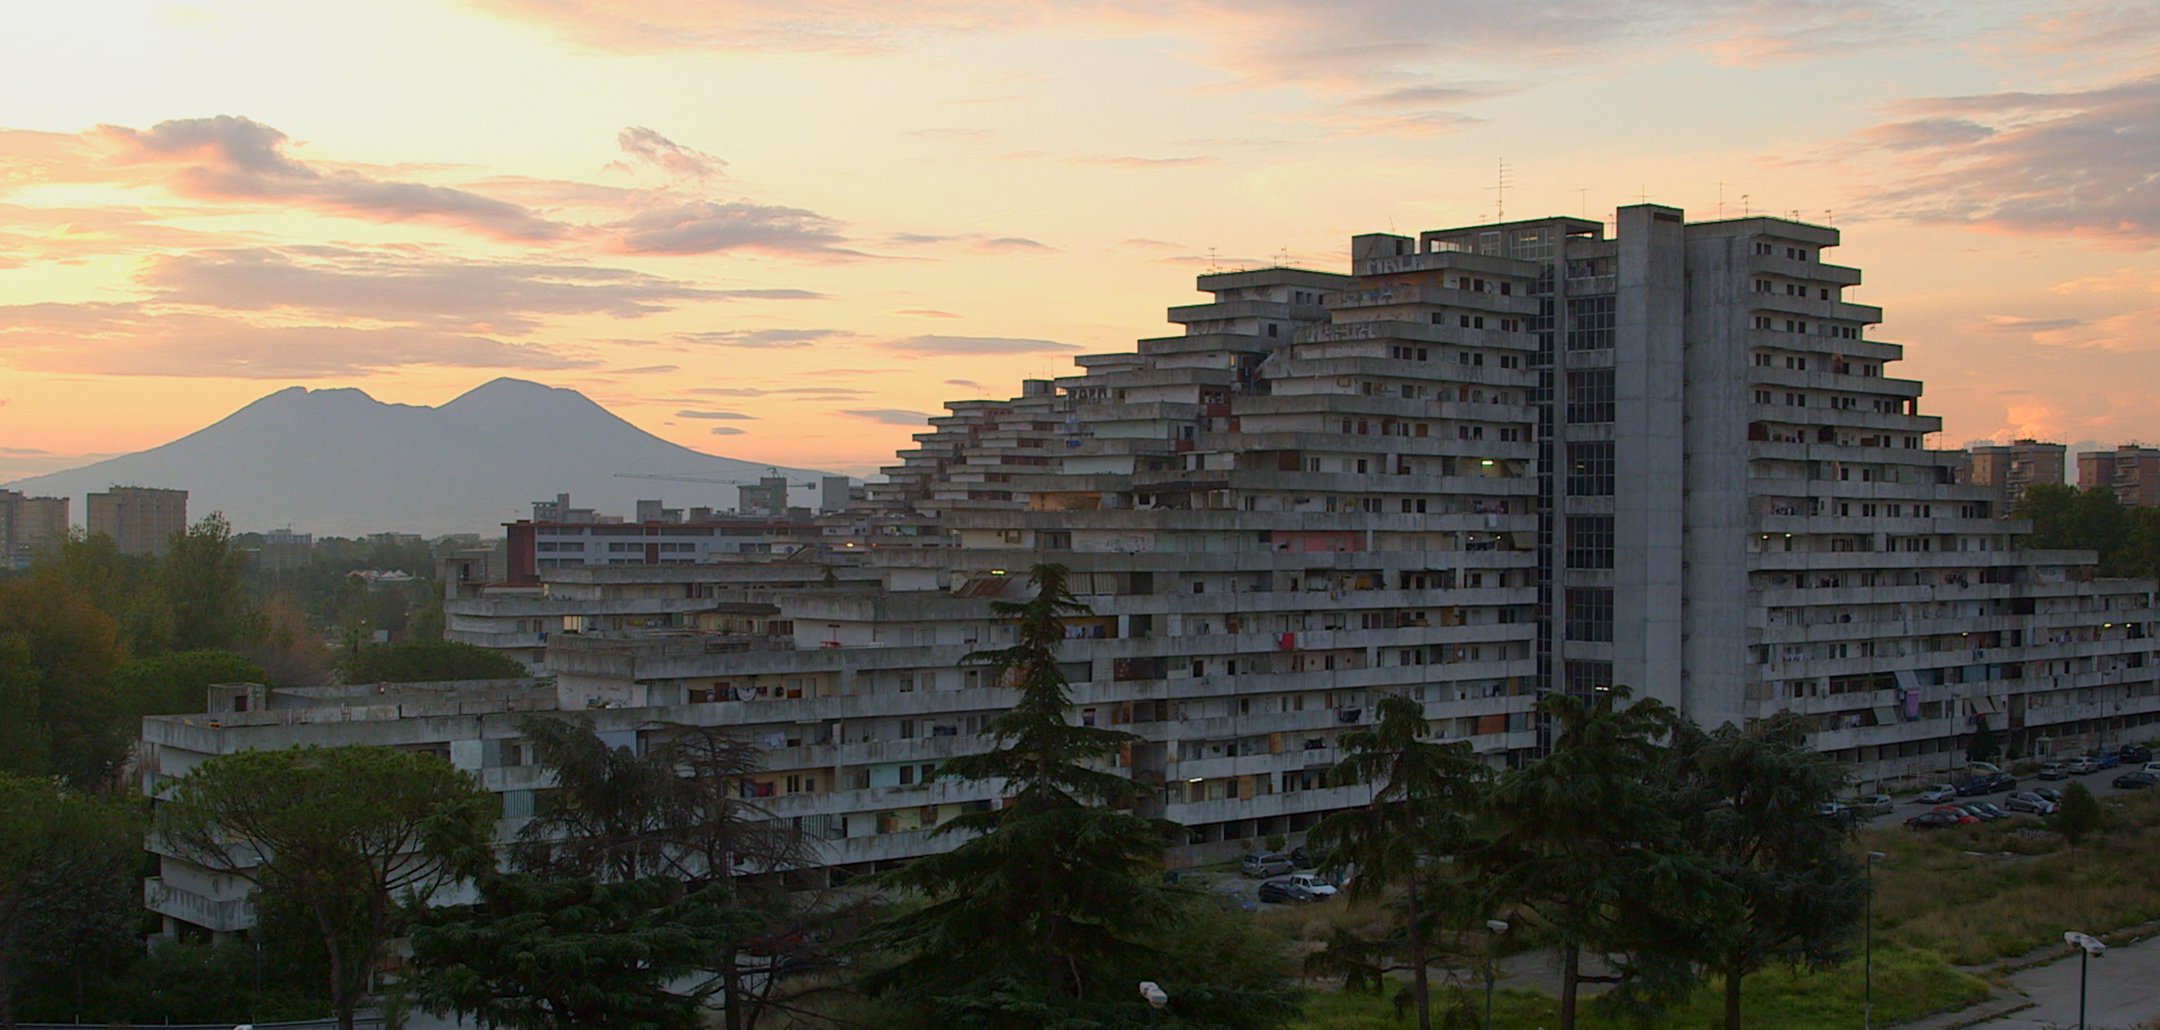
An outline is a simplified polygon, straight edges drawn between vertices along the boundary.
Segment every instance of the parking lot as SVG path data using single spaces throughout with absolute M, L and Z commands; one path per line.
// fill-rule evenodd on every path
M 2136 791 L 2117 788 L 2111 784 L 2115 777 L 2129 771 L 2133 767 L 2118 767 L 2060 780 L 2043 780 L 2035 776 L 2018 776 L 2015 791 L 2026 791 L 2045 786 L 2061 791 L 2071 783 L 2080 783 L 2097 798 L 2103 799 Z M 1889 813 L 1859 820 L 1858 825 L 1868 827 L 1903 824 L 1906 819 L 1935 808 L 1937 803 L 1924 803 L 1911 796 L 1898 798 Z M 1987 801 L 2000 806 L 2010 791 L 1959 798 L 1958 801 Z M 1955 782 L 1955 777 L 1946 777 L 1945 782 Z

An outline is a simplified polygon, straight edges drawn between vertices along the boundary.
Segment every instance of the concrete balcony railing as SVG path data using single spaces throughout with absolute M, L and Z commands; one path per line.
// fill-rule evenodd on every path
M 169 885 L 162 878 L 152 877 L 143 881 L 144 906 L 154 913 L 221 933 L 247 929 L 255 926 L 255 912 L 247 898 L 217 899 Z

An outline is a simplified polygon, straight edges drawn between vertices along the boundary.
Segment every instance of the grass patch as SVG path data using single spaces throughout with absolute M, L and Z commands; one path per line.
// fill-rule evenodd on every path
M 1814 1030 L 1821 1027 L 1859 1024 L 1865 993 L 1862 963 L 1856 962 L 1812 974 L 1771 968 L 1748 978 L 1743 987 L 1743 1022 L 1752 1030 Z M 1874 964 L 1874 1017 L 1878 1026 L 1965 1007 L 1986 998 L 1990 989 L 1984 979 L 1955 969 L 1933 954 L 1895 946 L 1877 949 Z M 1307 1000 L 1304 1020 L 1291 1024 L 1289 1030 L 1399 1030 L 1414 1020 L 1397 1017 L 1391 997 L 1338 993 L 1315 994 Z M 1685 1003 L 1645 1023 L 1601 1013 L 1594 1004 L 1585 1004 L 1580 1025 L 1585 1030 L 1699 1030 L 1721 1026 L 1723 998 L 1718 984 L 1710 984 Z M 1554 1026 L 1558 1019 L 1557 999 L 1540 992 L 1502 987 L 1494 997 L 1494 1025 L 1501 1027 Z M 1458 997 L 1453 988 L 1436 992 L 1436 1015 L 1445 999 L 1471 1006 L 1473 1016 L 1482 1017 L 1482 984 L 1466 984 Z
M 2101 933 L 2160 918 L 2160 798 L 2148 792 L 2103 800 L 2114 825 L 2073 852 L 2031 819 L 1919 833 L 1896 827 L 1862 833 L 1860 846 L 1889 856 L 1875 868 L 1877 939 L 1937 952 L 1955 964 L 1972 965 L 2014 956 L 2058 942 L 2066 928 Z
M 1385 903 L 1374 898 L 1354 903 L 1342 894 L 1323 901 L 1306 904 L 1262 905 L 1251 917 L 1255 923 L 1291 941 L 1324 942 L 1339 928 L 1363 932 L 1377 932 L 1392 918 Z

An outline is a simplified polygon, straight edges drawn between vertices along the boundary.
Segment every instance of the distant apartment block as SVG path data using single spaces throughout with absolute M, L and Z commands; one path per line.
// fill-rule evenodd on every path
M 288 571 L 304 566 L 312 558 L 314 541 L 312 534 L 295 532 L 290 527 L 259 533 L 260 540 L 253 555 L 258 571 L 269 573 Z
M 2004 514 L 2032 485 L 2061 485 L 2065 483 L 2065 445 L 2026 439 L 2019 439 L 2008 445 L 1981 445 L 1970 448 L 1965 465 L 1961 468 L 1959 481 L 1991 488 Z
M 545 570 L 579 566 L 667 565 L 706 562 L 739 555 L 783 554 L 820 540 L 821 531 L 806 508 L 774 516 L 746 516 L 714 512 L 708 508 L 670 509 L 658 501 L 639 501 L 638 522 L 570 507 L 566 493 L 551 501 L 534 502 L 534 518 L 505 524 L 508 568 L 505 582 L 519 586 L 535 586 Z
M 187 530 L 187 490 L 115 486 L 105 493 L 90 493 L 87 498 L 87 530 L 92 537 L 101 534 L 112 538 L 121 554 L 163 557 L 172 537 Z
M 2124 506 L 2151 507 L 2160 506 L 2160 449 L 2124 443 L 2112 451 L 2081 452 L 2077 457 L 2080 488 L 2106 487 L 2114 491 Z
M 41 557 L 56 551 L 68 534 L 70 500 L 63 497 L 31 497 L 17 491 L 0 490 L 0 569 L 25 569 Z

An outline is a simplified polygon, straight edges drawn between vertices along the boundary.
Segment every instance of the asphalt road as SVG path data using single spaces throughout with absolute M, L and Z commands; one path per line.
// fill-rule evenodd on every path
M 2160 939 L 2150 939 L 2108 950 L 2102 957 L 2090 960 L 2086 973 L 2086 1026 L 2091 1030 L 2129 1030 L 2151 1026 L 2160 1016 L 2160 991 L 2153 986 L 2160 981 Z M 2061 1030 L 2079 1025 L 2080 959 L 2073 957 L 2011 975 L 2009 985 L 2034 1003 L 2033 1008 L 1974 1025 L 1977 1030 Z

